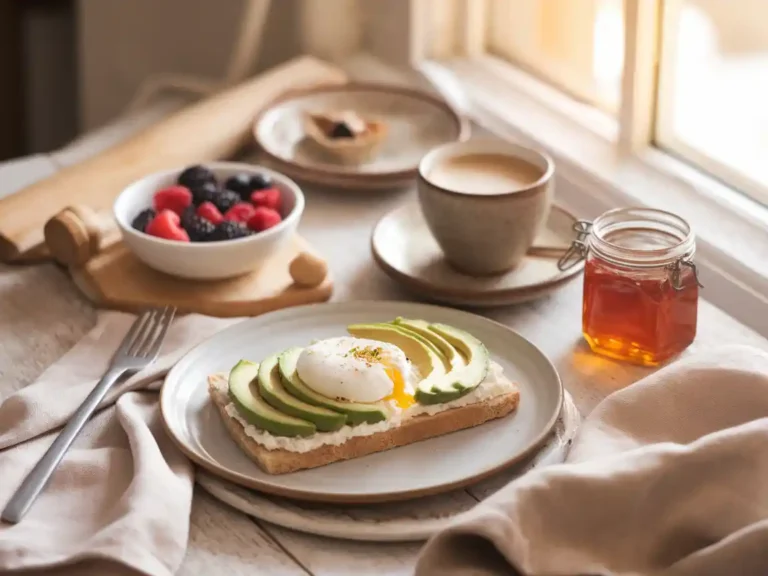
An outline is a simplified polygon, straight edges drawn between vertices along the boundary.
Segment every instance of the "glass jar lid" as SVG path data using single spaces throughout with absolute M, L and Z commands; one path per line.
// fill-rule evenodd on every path
M 617 264 L 631 266 L 662 266 L 672 264 L 681 259 L 690 260 L 695 252 L 695 239 L 691 227 L 683 218 L 665 211 L 646 208 L 622 208 L 609 211 L 597 218 L 591 225 L 587 245 L 600 257 Z
M 682 218 L 669 212 L 650 208 L 630 207 L 611 210 L 603 214 L 594 221 L 580 220 L 573 224 L 577 237 L 558 261 L 558 268 L 563 271 L 573 266 L 586 257 L 591 249 L 600 258 L 621 266 L 645 268 L 664 267 L 669 269 L 674 288 L 679 289 L 682 267 L 692 268 L 699 286 L 697 271 L 693 259 L 695 251 L 695 237 L 691 226 Z

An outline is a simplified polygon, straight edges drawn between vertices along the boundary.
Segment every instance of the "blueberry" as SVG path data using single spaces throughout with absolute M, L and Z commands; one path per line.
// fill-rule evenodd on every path
M 195 165 L 188 167 L 178 176 L 177 181 L 179 185 L 185 186 L 191 189 L 202 184 L 210 182 L 210 183 L 217 184 L 216 178 L 212 171 L 201 165 Z
M 251 235 L 251 232 L 245 224 L 233 221 L 224 221 L 219 224 L 208 238 L 209 241 L 219 241 L 230 240 L 245 237 Z
M 241 201 L 240 195 L 235 192 L 228 190 L 222 190 L 215 195 L 211 201 L 219 210 L 223 214 L 233 206 Z
M 252 190 L 251 185 L 251 177 L 247 174 L 241 173 L 227 179 L 224 185 L 225 189 L 238 193 L 243 200 L 248 201 Z
M 202 182 L 190 188 L 191 192 L 192 192 L 193 202 L 196 206 L 201 204 L 206 201 L 210 202 L 214 202 L 214 198 L 220 193 L 220 191 L 216 183 L 212 182 Z
M 353 133 L 346 123 L 340 122 L 335 124 L 330 134 L 330 138 L 353 138 L 354 134 Z
M 141 212 L 136 216 L 132 222 L 132 227 L 138 231 L 145 232 L 147 226 L 154 218 L 156 214 L 155 209 L 146 209 Z
M 264 174 L 257 173 L 250 177 L 250 191 L 259 190 L 268 188 L 272 186 L 272 181 L 270 177 Z

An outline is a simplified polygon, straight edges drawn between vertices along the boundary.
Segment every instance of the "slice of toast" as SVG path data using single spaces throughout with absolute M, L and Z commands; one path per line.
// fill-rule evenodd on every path
M 519 392 L 517 388 L 512 392 L 476 403 L 450 409 L 430 415 L 419 415 L 404 421 L 400 426 L 370 435 L 353 437 L 341 445 L 326 445 L 301 453 L 281 449 L 269 450 L 245 434 L 243 425 L 227 414 L 226 407 L 230 402 L 222 375 L 211 375 L 209 379 L 209 395 L 220 414 L 229 433 L 241 448 L 261 469 L 270 474 L 282 474 L 326 465 L 335 462 L 359 457 L 479 425 L 491 420 L 505 416 L 517 408 L 519 401 Z

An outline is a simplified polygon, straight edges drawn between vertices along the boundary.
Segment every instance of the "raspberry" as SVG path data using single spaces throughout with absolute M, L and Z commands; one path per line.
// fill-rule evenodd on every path
M 167 209 L 161 211 L 149 224 L 146 229 L 146 232 L 151 235 L 169 240 L 173 240 L 185 242 L 189 242 L 190 239 L 187 233 L 180 225 L 180 218 L 175 212 Z
M 210 170 L 201 165 L 195 165 L 186 168 L 177 178 L 177 183 L 191 189 L 205 183 L 210 182 L 215 185 L 217 184 L 215 176 Z
M 228 220 L 246 223 L 253 215 L 256 209 L 251 204 L 240 202 L 228 210 L 224 215 L 224 220 Z
M 209 221 L 215 225 L 217 225 L 223 221 L 224 217 L 215 205 L 211 202 L 203 202 L 197 209 L 196 214 L 201 217 Z
M 240 196 L 236 193 L 228 190 L 222 190 L 211 200 L 221 213 L 225 213 L 236 204 L 240 202 L 241 200 Z
M 251 234 L 250 230 L 243 223 L 226 220 L 219 224 L 209 238 L 209 241 L 220 241 L 229 240 L 246 237 Z
M 195 185 L 191 189 L 194 204 L 199 205 L 205 202 L 213 202 L 215 198 L 220 192 L 218 186 L 213 182 L 206 182 Z
M 262 190 L 254 191 L 251 195 L 251 202 L 258 207 L 260 206 L 269 208 L 275 211 L 280 212 L 282 205 L 281 193 L 279 189 L 273 187 Z
M 180 216 L 186 207 L 192 205 L 192 194 L 189 189 L 183 186 L 172 186 L 160 190 L 155 193 L 153 200 L 154 208 L 158 213 L 164 210 L 171 210 Z
M 270 208 L 261 206 L 256 208 L 252 217 L 248 220 L 247 224 L 250 229 L 258 232 L 266 230 L 278 224 L 282 221 L 282 218 L 278 212 Z
M 136 216 L 132 222 L 132 227 L 138 231 L 145 232 L 147 226 L 152 220 L 156 214 L 155 210 L 151 209 L 146 209 L 141 212 Z

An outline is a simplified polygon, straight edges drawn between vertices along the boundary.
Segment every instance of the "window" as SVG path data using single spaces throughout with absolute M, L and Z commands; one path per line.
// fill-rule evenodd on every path
M 618 110 L 624 54 L 623 0 L 492 0 L 488 10 L 488 30 L 487 47 L 489 51 L 541 76 L 576 97 L 613 112 Z
M 430 36 L 439 46 L 431 52 L 434 57 L 486 55 L 507 62 L 576 99 L 609 113 L 617 120 L 620 146 L 631 153 L 646 147 L 659 148 L 768 206 L 768 0 L 411 0 L 422 3 L 434 27 Z
M 666 0 L 663 9 L 663 38 L 656 132 L 657 145 L 688 159 L 739 188 L 757 195 L 768 186 L 768 0 Z

